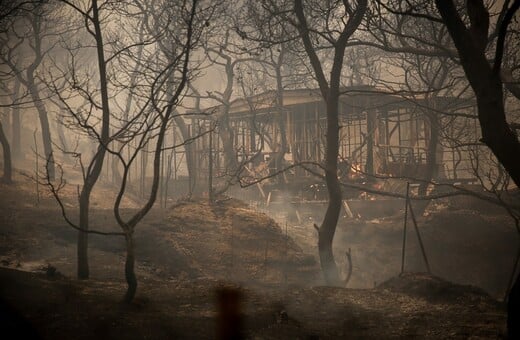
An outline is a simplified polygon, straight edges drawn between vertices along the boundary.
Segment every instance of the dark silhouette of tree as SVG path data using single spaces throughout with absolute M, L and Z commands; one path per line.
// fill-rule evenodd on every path
M 367 0 L 351 1 L 333 1 L 325 3 L 311 1 L 305 2 L 300 0 L 280 2 L 266 0 L 261 2 L 256 6 L 252 5 L 251 11 L 257 13 L 257 28 L 261 25 L 264 29 L 264 33 L 255 35 L 252 31 L 241 31 L 242 37 L 265 43 L 268 47 L 285 42 L 294 41 L 298 42 L 306 55 L 314 78 L 317 83 L 326 108 L 327 121 L 325 162 L 321 167 L 325 173 L 325 181 L 327 185 L 329 200 L 324 219 L 318 230 L 319 239 L 318 244 L 321 267 L 327 284 L 336 285 L 341 285 L 341 281 L 332 250 L 332 245 L 342 204 L 342 192 L 338 177 L 339 135 L 339 101 L 342 75 L 345 53 L 349 40 L 361 23 L 367 8 Z M 330 71 L 330 77 L 325 76 Z
M 49 114 L 44 101 L 44 96 L 42 93 L 41 83 L 38 78 L 38 71 L 41 67 L 45 57 L 55 45 L 49 40 L 55 33 L 51 27 L 47 11 L 51 10 L 50 7 L 44 4 L 38 5 L 36 2 L 31 10 L 27 9 L 28 4 L 22 6 L 25 10 L 19 9 L 19 15 L 16 20 L 12 20 L 8 29 L 0 35 L 0 40 L 2 44 L 2 50 L 0 53 L 0 59 L 2 63 L 8 66 L 12 73 L 17 79 L 27 90 L 33 104 L 37 111 L 40 123 L 47 170 L 51 179 L 54 179 L 55 174 L 54 159 L 50 125 L 49 124 Z
M 482 142 L 488 146 L 519 188 L 520 184 L 520 143 L 517 135 L 511 128 L 507 121 L 504 106 L 503 82 L 501 76 L 501 72 L 506 38 L 508 27 L 520 7 L 520 0 L 505 1 L 497 25 L 498 29 L 495 49 L 492 61 L 488 61 L 487 51 L 489 40 L 490 14 L 482 0 L 475 0 L 467 1 L 464 8 L 467 14 L 469 23 L 464 22 L 458 9 L 453 1 L 445 1 L 435 0 L 436 6 L 452 38 L 459 55 L 461 64 L 468 80 L 476 96 L 479 120 L 482 133 Z M 520 277 L 517 278 L 509 294 L 508 305 L 508 333 L 511 339 L 520 337 Z
M 79 193 L 79 222 L 77 226 L 66 218 L 68 222 L 78 230 L 77 249 L 77 273 L 79 279 L 88 279 L 90 274 L 88 258 L 88 246 L 90 199 L 92 191 L 100 176 L 107 148 L 110 141 L 110 120 L 111 116 L 109 94 L 109 83 L 107 73 L 107 60 L 105 56 L 105 46 L 99 6 L 97 0 L 93 0 L 86 3 L 80 3 L 65 0 L 61 2 L 66 5 L 65 9 L 72 9 L 74 14 L 73 18 L 81 18 L 89 37 L 93 38 L 95 51 L 98 81 L 97 81 L 96 94 L 92 94 L 87 83 L 89 79 L 79 81 L 76 62 L 73 58 L 71 62 L 69 73 L 61 76 L 60 80 L 54 79 L 48 80 L 48 85 L 53 93 L 67 110 L 74 126 L 89 135 L 98 142 L 95 153 L 85 167 L 81 159 L 83 175 L 83 185 Z M 64 89 L 64 84 L 68 85 L 69 90 L 78 91 L 90 108 L 84 113 L 81 108 L 76 109 L 68 101 L 68 93 Z M 102 114 L 99 118 L 94 115 L 98 113 Z M 49 174 L 49 185 L 52 180 Z
M 295 23 L 311 65 L 313 69 L 323 98 L 326 104 L 327 125 L 326 138 L 326 151 L 324 169 L 329 198 L 329 202 L 324 219 L 318 231 L 320 237 L 318 241 L 320 260 L 325 279 L 328 284 L 339 285 L 341 281 L 339 275 L 332 250 L 332 244 L 341 208 L 342 194 L 338 178 L 339 132 L 338 106 L 339 102 L 341 73 L 344 61 L 344 54 L 349 39 L 359 26 L 367 8 L 367 0 L 359 0 L 354 8 L 348 1 L 332 3 L 333 8 L 321 13 L 317 13 L 323 21 L 320 29 L 309 25 L 309 21 L 306 16 L 303 1 L 296 0 L 294 4 L 294 12 L 297 19 Z M 333 49 L 334 53 L 329 80 L 325 75 L 324 67 L 317 54 L 316 50 L 317 46 L 313 42 L 313 38 L 317 39 L 316 35 L 323 35 Z M 330 20 L 334 20 L 336 25 L 341 25 L 338 31 L 327 31 L 331 24 Z M 334 11 L 339 11 L 344 14 L 334 15 Z M 344 17 L 348 15 L 348 20 Z
M 128 286 L 124 301 L 132 302 L 137 289 L 137 278 L 135 272 L 135 249 L 134 232 L 136 227 L 152 208 L 156 200 L 161 179 L 161 162 L 165 150 L 181 147 L 191 141 L 183 139 L 178 145 L 165 145 L 168 131 L 179 114 L 177 108 L 184 94 L 186 85 L 191 76 L 190 54 L 197 44 L 205 22 L 211 15 L 211 6 L 199 8 L 197 0 L 190 2 L 176 2 L 154 1 L 149 8 L 141 2 L 139 7 L 148 11 L 157 6 L 162 9 L 160 13 L 142 12 L 136 15 L 131 8 L 122 4 L 114 9 L 124 22 L 128 20 L 125 34 L 133 32 L 128 27 L 137 22 L 142 22 L 143 17 L 150 21 L 143 34 L 131 35 L 123 46 L 116 44 L 105 45 L 103 36 L 110 33 L 100 20 L 111 9 L 99 6 L 96 0 L 91 1 L 85 9 L 78 4 L 63 0 L 90 25 L 87 29 L 90 35 L 94 38 L 99 79 L 99 86 L 95 92 L 89 92 L 89 79 L 78 79 L 76 65 L 63 75 L 48 83 L 69 113 L 76 129 L 83 130 L 97 145 L 96 153 L 86 167 L 82 165 L 84 182 L 79 197 L 79 224 L 69 218 L 60 198 L 59 191 L 66 183 L 53 184 L 48 178 L 47 182 L 59 204 L 64 218 L 70 226 L 79 231 L 78 246 L 78 277 L 88 278 L 89 269 L 87 255 L 88 235 L 92 233 L 109 236 L 124 236 L 126 244 L 125 276 Z M 111 154 L 123 169 L 113 209 L 114 216 L 122 232 L 106 232 L 90 228 L 89 221 L 90 194 L 101 173 L 103 158 Z M 129 215 L 120 207 L 128 190 L 131 169 L 140 155 L 147 150 L 152 145 L 152 181 L 149 194 L 141 207 Z M 72 84 L 87 101 L 88 110 L 71 106 L 78 98 L 56 86 L 64 82 Z M 132 104 L 118 105 L 117 98 L 111 93 L 129 91 L 133 97 Z M 113 67 L 118 67 L 118 75 L 109 79 L 108 75 Z M 135 69 L 147 68 L 150 72 L 140 72 L 134 77 Z M 119 77 L 123 79 L 132 79 L 134 83 L 130 84 L 120 81 Z M 169 41 L 161 46 L 158 39 L 165 39 Z M 92 112 L 97 109 L 101 116 L 96 118 Z M 81 155 L 72 152 L 81 161 Z
M 404 2 L 390 1 L 377 1 L 377 15 L 371 16 L 373 22 L 388 34 L 374 34 L 375 42 L 368 43 L 391 52 L 412 53 L 427 56 L 440 56 L 452 58 L 460 64 L 475 95 L 482 138 L 481 142 L 488 146 L 497 159 L 508 173 L 517 187 L 520 183 L 520 145 L 517 134 L 512 128 L 516 124 L 508 122 L 504 105 L 504 87 L 517 97 L 517 88 L 512 80 L 512 68 L 502 69 L 507 43 L 513 45 L 517 44 L 508 30 L 520 6 L 520 1 L 503 1 L 501 9 L 498 3 L 490 4 L 480 0 L 469 0 L 463 3 L 437 0 L 433 3 L 426 1 L 417 0 Z M 420 19 L 432 25 L 442 25 L 449 33 L 453 44 L 427 41 L 415 34 L 407 34 L 404 19 L 410 17 Z M 520 305 L 520 283 L 517 278 L 509 296 L 509 318 L 508 323 L 510 336 L 516 339 L 520 334 L 520 316 L 520 312 L 514 307 Z M 397 18 L 398 24 L 391 25 L 388 18 Z M 490 15 L 490 11 L 497 12 Z
M 129 157 L 125 157 L 126 152 L 122 147 L 115 153 L 123 167 L 122 182 L 114 206 L 114 215 L 125 236 L 126 246 L 125 276 L 128 286 L 124 301 L 130 303 L 133 299 L 137 289 L 137 280 L 134 269 L 135 265 L 134 234 L 135 228 L 152 208 L 156 200 L 159 188 L 161 164 L 161 157 L 164 157 L 166 131 L 179 113 L 176 110 L 183 94 L 190 75 L 190 56 L 192 51 L 197 43 L 202 27 L 200 19 L 209 19 L 204 17 L 206 13 L 199 8 L 197 0 L 193 0 L 188 3 L 167 3 L 159 2 L 163 11 L 153 19 L 156 24 L 164 21 L 170 23 L 168 30 L 165 34 L 171 43 L 158 47 L 158 53 L 162 53 L 165 64 L 161 70 L 150 85 L 149 101 L 152 105 L 149 115 L 145 120 L 149 124 L 143 124 L 143 130 L 131 137 L 138 139 L 137 146 Z M 154 143 L 152 181 L 148 198 L 143 206 L 130 217 L 125 219 L 122 215 L 120 206 L 126 190 L 129 170 L 137 155 L 147 143 Z M 182 147 L 188 141 L 184 140 L 179 145 L 175 145 L 170 148 Z M 129 139 L 123 144 L 128 144 Z M 134 62 L 142 62 L 140 59 Z
M 2 181 L 6 183 L 11 183 L 12 181 L 12 174 L 11 153 L 10 146 L 6 136 L 4 132 L 3 126 L 1 120 L 0 123 L 0 143 L 2 147 L 3 151 L 4 164 L 3 171 Z

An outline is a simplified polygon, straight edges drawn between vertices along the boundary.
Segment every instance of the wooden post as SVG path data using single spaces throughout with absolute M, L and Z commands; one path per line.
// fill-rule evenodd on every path
M 128 179 L 128 183 L 131 183 L 132 181 L 131 174 L 132 176 L 132 167 L 130 164 L 128 167 L 128 176 L 127 174 Z M 127 159 L 130 159 L 130 151 L 131 143 L 128 143 L 127 152 Z M 124 153 L 124 151 L 125 150 L 121 149 L 121 152 Z
M 173 154 L 176 152 L 174 148 L 171 154 L 168 156 L 167 165 L 166 179 L 165 183 L 164 196 L 164 208 L 168 207 L 167 206 L 168 198 L 169 182 L 171 178 L 171 174 L 172 170 L 171 168 L 172 166 L 172 162 Z
M 177 180 L 177 150 L 175 149 L 173 149 L 173 162 L 174 176 L 174 180 Z M 177 141 L 176 140 L 176 135 L 174 131 L 173 138 L 173 145 L 176 145 Z
M 231 273 L 234 273 L 234 236 L 234 220 L 232 220 L 231 225 L 231 259 L 231 263 L 230 270 L 231 268 Z
M 288 269 L 288 228 L 287 219 L 285 222 L 285 257 L 284 276 L 284 284 L 287 285 L 288 277 L 287 273 Z
M 145 144 L 144 149 L 141 153 L 141 179 L 140 194 L 141 198 L 144 198 L 145 194 L 145 190 L 146 182 L 145 184 L 146 178 L 147 157 L 148 149 L 148 144 Z
M 346 260 L 348 265 L 348 269 L 345 280 L 345 287 L 347 287 L 351 277 L 353 269 L 352 263 L 351 248 L 348 248 L 348 251 L 346 251 Z M 376 286 L 374 283 L 374 287 Z
M 110 172 L 110 168 L 109 164 L 110 162 L 110 157 L 106 157 L 106 161 L 105 161 L 104 165 L 106 168 L 106 180 L 108 184 L 109 181 Z M 108 148 L 108 144 L 107 146 L 104 146 Z
M 414 226 L 417 236 L 421 250 L 422 254 L 428 273 L 432 274 L 431 273 L 431 270 L 429 264 L 426 254 L 424 246 L 418 228 L 415 216 L 412 208 L 411 203 L 407 194 L 407 201 Z
M 408 210 L 409 190 L 409 182 L 407 182 L 406 190 L 405 207 L 404 223 L 403 234 L 402 254 L 401 265 L 401 272 L 400 274 L 402 275 L 404 271 L 405 257 L 406 248 L 407 218 Z
M 160 176 L 160 180 L 159 189 L 160 187 L 159 194 L 160 199 L 159 206 L 162 207 L 163 207 L 164 199 L 165 201 L 164 194 L 164 186 L 165 180 L 164 176 L 165 156 L 164 148 L 160 156 L 161 157 Z
M 213 186 L 212 180 L 213 174 L 213 142 L 211 126 L 210 124 L 209 139 L 209 145 L 208 166 L 208 173 L 209 171 L 208 180 L 208 196 L 210 205 L 213 201 L 213 190 L 212 186 Z
M 265 247 L 264 258 L 264 280 L 267 281 L 267 265 L 268 247 L 268 240 L 266 239 Z
M 367 113 L 367 154 L 365 170 L 367 174 L 373 175 L 375 174 L 374 163 L 374 142 L 375 136 L 377 129 L 376 112 L 373 110 L 369 110 Z
M 341 201 L 343 202 L 343 206 L 346 213 L 349 218 L 352 218 L 354 216 L 346 200 Z
M 36 129 L 33 134 L 34 142 L 35 146 L 36 160 L 35 164 L 36 168 L 35 174 L 36 178 L 36 185 L 37 201 L 37 205 L 39 205 L 40 201 L 39 184 L 39 180 L 38 175 L 39 177 L 39 164 L 38 157 L 39 159 L 38 149 L 37 138 L 36 140 L 37 129 Z

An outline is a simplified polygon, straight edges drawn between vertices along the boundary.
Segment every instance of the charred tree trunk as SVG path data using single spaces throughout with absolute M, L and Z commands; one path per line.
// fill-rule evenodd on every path
M 520 144 L 516 135 L 507 123 L 502 98 L 502 87 L 497 78 L 493 77 L 489 82 L 490 85 L 477 96 L 477 104 L 482 134 L 482 141 L 491 149 L 493 153 L 508 172 L 516 185 L 520 187 Z
M 4 165 L 2 181 L 6 183 L 11 183 L 12 181 L 12 167 L 11 152 L 9 143 L 4 132 L 2 123 L 0 120 L 0 144 L 2 145 L 3 153 Z
M 327 103 L 327 127 L 325 165 L 325 176 L 329 197 L 329 201 L 325 216 L 319 231 L 319 238 L 318 245 L 319 249 L 320 261 L 326 283 L 338 286 L 341 282 L 338 269 L 333 254 L 332 245 L 340 212 L 342 201 L 342 194 L 340 185 L 337 174 L 337 161 L 339 150 L 339 134 L 338 111 L 338 93 L 330 93 Z
M 39 90 L 35 82 L 34 75 L 34 71 L 31 67 L 27 72 L 27 79 L 28 87 L 30 94 L 32 100 L 38 113 L 39 118 L 42 132 L 42 139 L 43 143 L 46 166 L 46 171 L 50 180 L 53 181 L 55 180 L 55 168 L 53 152 L 51 135 L 48 114 L 46 109 L 40 97 Z
M 229 105 L 225 103 L 224 108 L 224 112 L 219 120 L 219 134 L 222 141 L 223 149 L 225 160 L 225 168 L 229 175 L 234 176 L 236 171 L 238 167 L 237 161 L 235 153 L 234 133 L 231 127 L 229 119 Z
M 79 219 L 79 223 L 80 229 L 85 231 L 78 231 L 77 248 L 77 275 L 79 279 L 89 279 L 88 247 L 88 236 L 89 222 L 89 209 L 90 191 L 86 190 L 85 186 L 84 186 L 80 195 L 79 203 L 80 207 L 79 212 L 80 216 Z
M 22 158 L 21 147 L 21 124 L 20 109 L 18 105 L 14 105 L 12 108 L 12 155 L 16 158 Z M 17 100 L 20 92 L 20 88 L 21 84 L 18 78 L 14 78 L 15 83 L 13 91 L 13 103 Z
M 159 131 L 156 136 L 157 138 L 153 155 L 153 161 L 152 182 L 150 188 L 150 194 L 145 204 L 126 222 L 122 218 L 120 211 L 120 205 L 124 195 L 128 178 L 128 172 L 132 164 L 132 160 L 125 164 L 124 167 L 121 185 L 115 201 L 113 210 L 116 220 L 125 233 L 127 253 L 125 267 L 125 276 L 128 286 L 124 301 L 128 303 L 132 302 L 137 289 L 137 279 L 135 273 L 135 258 L 133 234 L 136 226 L 147 214 L 153 206 L 156 200 L 159 189 L 161 166 L 161 159 L 163 156 L 163 150 L 165 137 L 169 122 L 171 122 L 172 116 L 177 116 L 174 111 L 188 78 L 189 53 L 192 47 L 192 42 L 191 38 L 193 33 L 192 26 L 196 11 L 196 0 L 194 0 L 191 9 L 186 33 L 187 39 L 184 50 L 185 56 L 182 66 L 182 77 L 179 84 L 169 99 L 163 116 L 161 113 Z M 134 156 L 141 150 L 137 149 L 134 154 Z
M 219 127 L 219 134 L 222 142 L 225 164 L 225 171 L 231 176 L 235 176 L 238 166 L 235 152 L 234 133 L 231 127 L 229 116 L 231 95 L 233 91 L 234 77 L 234 68 L 236 61 L 234 63 L 229 56 L 223 56 L 226 60 L 225 68 L 226 70 L 227 83 L 221 99 L 223 110 L 220 114 L 218 119 Z
M 457 49 L 463 69 L 477 99 L 478 117 L 480 123 L 482 135 L 482 142 L 486 144 L 509 174 L 517 187 L 520 187 L 520 143 L 516 134 L 510 127 L 507 121 L 504 107 L 503 84 L 501 78 L 501 66 L 507 29 L 516 12 L 520 7 L 520 1 L 516 0 L 506 10 L 500 24 L 496 44 L 494 63 L 490 64 L 487 59 L 486 50 L 488 43 L 489 13 L 482 1 L 470 1 L 466 3 L 470 25 L 469 29 L 463 22 L 453 1 L 447 1 L 435 0 L 437 8 L 448 30 Z M 520 276 L 517 277 L 508 297 L 508 334 L 511 339 L 518 338 L 520 334 Z
M 116 185 L 121 182 L 122 178 L 121 173 L 120 175 L 117 159 L 118 158 L 114 157 L 111 165 L 112 177 L 112 181 L 114 185 Z
M 86 174 L 83 187 L 80 196 L 80 230 L 78 236 L 77 250 L 78 272 L 78 279 L 89 279 L 88 252 L 89 209 L 90 201 L 90 194 L 100 175 L 102 170 L 105 155 L 109 140 L 110 113 L 108 91 L 106 66 L 104 54 L 104 47 L 100 22 L 97 0 L 92 0 L 92 17 L 91 21 L 94 29 L 95 35 L 99 73 L 102 113 L 102 120 L 101 131 L 98 149 L 89 167 L 89 172 Z
M 135 296 L 137 289 L 137 279 L 135 273 L 135 250 L 133 236 L 133 231 L 127 231 L 125 236 L 126 240 L 126 250 L 125 273 L 125 277 L 127 284 L 127 290 L 124 297 L 124 303 L 131 303 Z
M 330 285 L 341 285 L 340 275 L 333 254 L 332 245 L 342 204 L 342 193 L 338 176 L 339 132 L 339 97 L 340 81 L 345 51 L 348 40 L 360 24 L 367 8 L 367 0 L 359 0 L 355 9 L 345 8 L 350 15 L 339 36 L 332 44 L 334 51 L 334 55 L 329 82 L 325 76 L 322 65 L 310 36 L 310 31 L 304 11 L 303 0 L 295 0 L 294 9 L 298 22 L 297 28 L 300 34 L 301 39 L 316 77 L 322 97 L 326 104 L 327 124 L 326 151 L 324 169 L 329 198 L 328 205 L 323 222 L 319 230 L 319 241 L 318 241 L 320 261 L 326 283 Z M 344 7 L 349 7 L 345 1 Z

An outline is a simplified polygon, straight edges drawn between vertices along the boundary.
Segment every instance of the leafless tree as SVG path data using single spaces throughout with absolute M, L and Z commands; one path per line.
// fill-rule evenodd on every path
M 345 50 L 350 39 L 360 24 L 367 8 L 367 1 L 361 0 L 354 3 L 346 1 L 336 1 L 330 2 L 325 5 L 317 2 L 297 0 L 293 3 L 287 2 L 282 3 L 267 1 L 262 2 L 262 6 L 271 16 L 268 27 L 288 23 L 296 28 L 297 35 L 290 38 L 300 41 L 306 53 L 317 83 L 326 106 L 327 121 L 325 162 L 323 166 L 329 197 L 329 203 L 322 223 L 318 230 L 319 238 L 318 242 L 320 261 L 326 283 L 336 285 L 342 284 L 332 250 L 332 244 L 340 212 L 342 199 L 342 193 L 338 178 L 339 130 L 338 106 L 339 102 L 342 70 L 344 63 Z M 329 50 L 332 56 L 330 62 L 320 57 L 319 50 Z M 325 75 L 329 70 L 330 78 Z
M 490 14 L 483 1 L 476 0 L 466 2 L 465 9 L 469 21 L 464 22 L 455 4 L 451 1 L 442 1 L 436 0 L 436 5 L 441 17 L 451 36 L 459 54 L 461 64 L 477 99 L 478 114 L 482 133 L 482 142 L 488 146 L 509 174 L 516 185 L 520 187 L 520 143 L 517 136 L 508 123 L 504 107 L 503 83 L 501 72 L 508 27 L 520 7 L 520 0 L 505 1 L 501 11 L 497 25 L 497 37 L 492 62 L 488 60 L 487 53 L 489 38 Z M 520 277 L 517 277 L 509 295 L 508 306 L 508 332 L 511 339 L 520 336 L 520 312 L 517 308 L 520 304 Z
M 88 246 L 90 199 L 92 191 L 100 176 L 107 148 L 110 141 L 110 121 L 111 113 L 109 96 L 109 85 L 107 71 L 107 65 L 110 59 L 106 59 L 103 26 L 100 14 L 101 10 L 97 0 L 92 0 L 87 3 L 62 0 L 65 5 L 64 11 L 85 24 L 85 28 L 94 43 L 96 59 L 97 78 L 95 90 L 90 90 L 89 79 L 78 79 L 79 74 L 77 62 L 73 57 L 70 62 L 70 68 L 63 67 L 63 74 L 48 81 L 48 85 L 67 110 L 73 123 L 86 134 L 98 142 L 96 151 L 91 159 L 82 167 L 83 175 L 83 183 L 79 195 L 79 214 L 77 252 L 77 267 L 78 279 L 89 279 Z M 69 100 L 80 97 L 87 103 L 87 109 L 77 108 L 71 104 Z M 70 50 L 72 56 L 80 50 L 77 44 L 74 49 Z M 64 90 L 66 83 L 68 91 Z M 84 160 L 80 159 L 82 166 Z M 61 70 L 57 66 L 55 70 Z
M 165 150 L 181 147 L 190 140 L 182 140 L 178 145 L 166 145 L 166 134 L 178 114 L 177 108 L 184 94 L 185 88 L 191 74 L 190 54 L 196 45 L 205 22 L 212 15 L 211 6 L 199 8 L 197 0 L 172 2 L 153 1 L 162 11 L 152 15 L 145 3 L 122 4 L 111 7 L 106 4 L 100 5 L 94 0 L 86 6 L 82 3 L 62 1 L 87 23 L 87 30 L 94 40 L 97 62 L 98 87 L 93 90 L 89 74 L 83 73 L 84 79 L 79 78 L 76 49 L 69 49 L 71 68 L 63 68 L 66 72 L 51 79 L 48 84 L 67 110 L 74 127 L 88 136 L 97 146 L 97 150 L 87 166 L 83 166 L 82 155 L 75 153 L 82 165 L 84 182 L 79 197 L 79 224 L 70 219 L 60 198 L 59 191 L 64 184 L 54 185 L 51 181 L 47 181 L 62 210 L 62 214 L 70 226 L 79 231 L 78 248 L 78 277 L 88 279 L 87 243 L 89 233 L 108 235 L 123 236 L 126 241 L 125 275 L 128 286 L 124 301 L 129 302 L 133 300 L 138 286 L 134 268 L 135 264 L 134 235 L 135 228 L 152 208 L 159 192 L 161 161 Z M 122 168 L 121 179 L 113 208 L 114 216 L 123 232 L 102 232 L 89 227 L 89 199 L 93 188 L 100 176 L 104 158 L 107 153 L 113 156 Z M 130 170 L 139 155 L 147 151 L 148 145 L 152 145 L 152 181 L 149 194 L 142 207 L 127 217 L 120 206 L 128 192 Z M 108 13 L 120 16 L 127 26 L 123 32 L 129 35 L 124 37 L 125 45 L 104 43 L 104 37 L 114 34 L 101 19 Z M 143 18 L 150 21 L 141 34 L 133 35 L 131 27 L 136 27 L 139 32 Z M 78 107 L 73 105 L 80 97 L 86 101 L 85 105 Z M 125 93 L 122 106 L 114 93 Z M 63 91 L 64 83 L 69 85 L 72 90 Z M 133 96 L 132 103 L 128 104 L 128 95 Z M 147 70 L 136 75 L 136 69 Z M 161 38 L 169 42 L 161 46 Z M 129 78 L 135 83 L 126 83 Z
M 209 61 L 212 65 L 223 69 L 225 88 L 221 91 L 207 91 L 206 97 L 215 101 L 220 104 L 219 109 L 215 114 L 217 116 L 219 136 L 222 142 L 225 162 L 225 168 L 228 176 L 231 177 L 239 170 L 239 162 L 237 158 L 234 132 L 230 120 L 229 113 L 236 80 L 237 67 L 242 63 L 254 60 L 254 57 L 249 52 L 247 47 L 241 45 L 240 40 L 233 27 L 234 13 L 233 5 L 228 3 L 219 23 L 213 23 L 213 25 L 218 25 L 217 32 L 212 32 L 212 35 L 206 39 L 204 49 Z
M 54 46 L 54 39 L 55 33 L 50 20 L 50 15 L 46 12 L 51 10 L 50 5 L 43 4 L 36 5 L 30 10 L 25 11 L 17 19 L 12 21 L 10 27 L 0 35 L 1 42 L 3 47 L 0 56 L 2 63 L 8 66 L 12 73 L 17 79 L 28 91 L 33 104 L 37 111 L 40 122 L 44 151 L 45 159 L 49 160 L 46 166 L 51 179 L 54 179 L 54 160 L 50 126 L 49 123 L 49 114 L 44 101 L 44 97 L 38 75 L 39 70 L 46 56 Z
M 510 124 L 504 108 L 504 86 L 515 96 L 516 85 L 512 80 L 514 68 L 508 62 L 504 63 L 505 52 L 510 45 L 514 51 L 516 34 L 510 34 L 509 28 L 520 6 L 519 0 L 501 2 L 477 0 L 462 2 L 437 0 L 433 2 L 418 0 L 405 2 L 395 1 L 377 1 L 374 7 L 376 15 L 371 16 L 372 22 L 381 29 L 373 36 L 375 40 L 369 44 L 393 52 L 404 52 L 430 56 L 444 56 L 457 61 L 461 66 L 476 98 L 482 141 L 491 151 L 509 174 L 516 185 L 520 185 L 520 143 Z M 448 31 L 452 42 L 441 43 L 424 40 L 421 36 L 407 33 L 409 18 L 419 19 L 432 26 L 440 26 Z M 520 328 L 513 326 L 520 324 L 520 313 L 513 307 L 520 302 L 520 283 L 518 278 L 509 296 L 509 333 L 514 338 L 520 334 Z M 507 68 L 502 67 L 507 63 Z
M 159 188 L 160 179 L 161 159 L 164 155 L 163 150 L 182 146 L 188 141 L 184 140 L 179 145 L 165 146 L 166 129 L 171 128 L 172 121 L 178 113 L 176 108 L 180 101 L 183 94 L 190 75 L 190 55 L 194 47 L 198 43 L 198 39 L 208 12 L 198 7 L 198 1 L 194 0 L 188 3 L 181 2 L 175 3 L 161 2 L 162 13 L 153 20 L 157 23 L 160 19 L 170 22 L 166 36 L 169 43 L 158 48 L 162 53 L 166 63 L 150 85 L 150 92 L 149 96 L 151 105 L 149 115 L 144 121 L 141 133 L 133 134 L 138 140 L 137 146 L 128 158 L 122 147 L 115 153 L 123 166 L 122 182 L 114 206 L 114 212 L 117 222 L 124 232 L 126 241 L 126 252 L 125 275 L 128 285 L 125 297 L 125 302 L 131 302 L 135 295 L 137 287 L 137 279 L 135 273 L 134 232 L 137 225 L 153 206 L 156 200 Z M 125 194 L 129 170 L 138 153 L 146 143 L 154 143 L 153 152 L 153 171 L 152 182 L 148 198 L 143 206 L 130 217 L 125 219 L 122 215 L 120 205 Z M 127 144 L 129 140 L 121 144 Z

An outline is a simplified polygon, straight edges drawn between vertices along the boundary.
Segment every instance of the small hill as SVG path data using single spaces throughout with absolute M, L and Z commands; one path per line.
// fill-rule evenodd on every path
M 168 261 L 172 269 L 181 268 L 188 277 L 203 276 L 241 282 L 280 283 L 293 283 L 304 282 L 308 284 L 316 280 L 318 267 L 314 257 L 305 254 L 302 250 L 282 229 L 274 220 L 262 213 L 255 212 L 242 202 L 234 199 L 227 199 L 210 205 L 205 201 L 181 201 L 168 209 L 164 222 L 153 224 L 154 228 L 142 228 L 139 245 L 141 255 L 158 264 L 168 248 L 173 249 L 177 254 Z
M 282 228 L 266 215 L 250 209 L 246 204 L 234 199 L 226 199 L 210 205 L 204 200 L 179 201 L 168 209 L 154 208 L 136 229 L 135 235 L 138 276 L 164 278 L 181 277 L 192 278 L 203 277 L 235 282 L 269 284 L 292 283 L 309 284 L 316 281 L 319 275 L 318 265 L 313 256 L 305 253 Z M 68 276 L 75 276 L 75 251 L 77 232 L 65 223 L 58 205 L 45 186 L 39 186 L 39 197 L 36 197 L 34 182 L 28 177 L 16 172 L 14 185 L 0 184 L 0 259 L 5 266 L 30 270 L 51 264 L 60 272 Z M 89 257 L 93 277 L 105 279 L 123 279 L 123 271 L 125 248 L 123 237 L 109 237 L 91 234 L 89 238 Z M 101 185 L 93 193 L 90 217 L 91 229 L 106 231 L 120 231 L 110 208 L 115 195 L 113 188 L 107 185 Z M 77 191 L 68 185 L 61 194 L 69 219 L 77 220 Z M 130 216 L 140 205 L 139 200 L 127 200 L 123 216 Z

